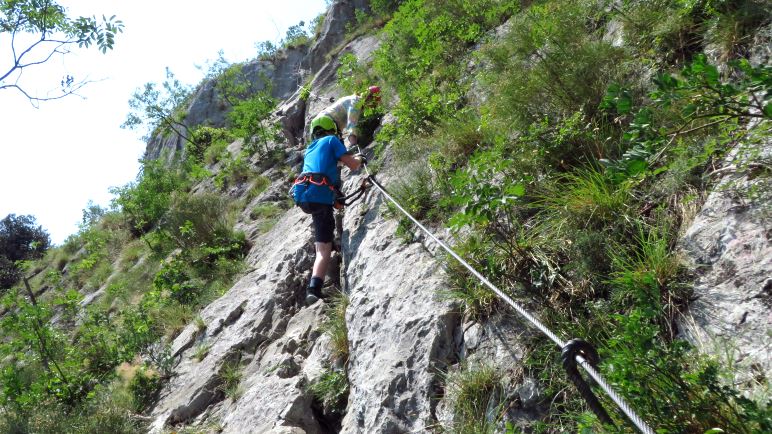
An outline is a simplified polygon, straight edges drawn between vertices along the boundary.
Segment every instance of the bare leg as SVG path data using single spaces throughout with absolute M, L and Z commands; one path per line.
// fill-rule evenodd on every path
M 314 264 L 312 272 L 312 277 L 317 277 L 323 279 L 325 278 L 328 266 L 330 261 L 332 248 L 332 243 L 326 243 L 316 242 L 315 245 L 316 251 L 316 255 Z

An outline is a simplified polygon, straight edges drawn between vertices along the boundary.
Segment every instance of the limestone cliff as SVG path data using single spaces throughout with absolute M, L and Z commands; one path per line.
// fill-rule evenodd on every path
M 464 321 L 457 305 L 438 296 L 447 284 L 437 247 L 422 241 L 406 244 L 395 238 L 396 220 L 384 217 L 385 199 L 374 191 L 342 215 L 341 248 L 329 279 L 351 299 L 346 314 L 350 354 L 346 370 L 350 388 L 344 415 L 327 414 L 311 396 L 307 386 L 319 379 L 325 367 L 339 363 L 331 354 L 329 340 L 319 329 L 329 302 L 305 306 L 302 301 L 314 254 L 309 216 L 293 207 L 268 232 L 262 233 L 247 211 L 262 203 L 279 203 L 286 200 L 287 174 L 273 167 L 261 173 L 273 182 L 267 190 L 247 203 L 239 224 L 252 244 L 247 259 L 248 270 L 231 289 L 199 314 L 205 326 L 190 324 L 171 344 L 176 363 L 171 380 L 164 387 L 150 413 L 153 433 L 172 427 L 194 426 L 224 433 L 384 433 L 429 432 L 447 417 L 439 373 L 462 360 L 493 360 L 516 371 L 523 354 L 521 335 L 531 332 L 512 315 L 501 315 L 481 324 Z M 683 246 L 697 265 L 696 295 L 686 329 L 691 340 L 706 343 L 706 336 L 733 338 L 734 360 L 746 367 L 741 379 L 752 383 L 754 376 L 769 377 L 770 272 L 769 217 L 764 210 L 728 194 L 719 184 L 685 236 Z M 366 61 L 378 44 L 377 37 L 367 36 L 345 41 L 344 25 L 366 1 L 335 1 L 329 9 L 321 36 L 313 46 L 293 49 L 271 62 L 252 62 L 247 70 L 270 77 L 274 96 L 282 100 L 273 120 L 282 125 L 286 142 L 271 144 L 287 151 L 289 164 L 297 170 L 302 158 L 304 124 L 332 99 L 342 95 L 334 79 L 340 56 L 349 52 Z M 533 420 L 548 409 L 539 406 L 540 387 L 535 379 L 512 375 L 519 380 L 504 391 L 518 403 L 509 410 L 510 422 Z M 190 106 L 186 123 L 222 125 L 224 112 L 216 103 L 212 82 L 202 83 Z M 222 388 L 222 370 L 234 362 L 243 368 L 237 397 L 227 397 Z M 156 159 L 163 150 L 180 151 L 181 142 L 156 137 L 148 144 L 147 157 Z M 390 164 L 387 151 L 379 177 L 385 183 L 399 176 L 400 169 Z M 311 98 L 302 100 L 298 90 L 306 78 L 300 73 L 307 70 L 311 78 Z M 364 175 L 343 170 L 347 191 L 354 188 Z M 235 188 L 228 192 L 234 198 L 247 199 L 245 189 Z M 748 183 L 751 169 L 745 175 L 731 175 L 735 182 Z M 197 348 L 209 349 L 201 360 L 193 356 Z

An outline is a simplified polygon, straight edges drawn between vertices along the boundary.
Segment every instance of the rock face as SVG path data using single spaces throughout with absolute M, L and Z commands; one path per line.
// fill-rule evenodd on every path
M 225 294 L 199 313 L 205 326 L 190 324 L 171 344 L 176 363 L 173 377 L 165 386 L 151 412 L 153 432 L 161 432 L 171 426 L 215 426 L 224 433 L 316 433 L 336 431 L 390 433 L 427 430 L 436 423 L 435 410 L 440 386 L 438 373 L 458 360 L 460 319 L 457 308 L 437 298 L 437 289 L 444 286 L 444 274 L 434 255 L 421 243 L 405 244 L 393 237 L 397 222 L 382 217 L 383 197 L 370 192 L 360 204 L 347 210 L 343 219 L 341 239 L 343 264 L 340 274 L 329 276 L 332 282 L 340 280 L 351 301 L 346 314 L 350 356 L 347 367 L 350 390 L 344 419 L 335 423 L 327 419 L 308 391 L 308 385 L 319 378 L 325 367 L 335 363 L 330 354 L 329 338 L 318 330 L 329 303 L 323 300 L 306 307 L 302 302 L 314 255 L 310 217 L 293 207 L 267 233 L 261 233 L 245 211 L 240 225 L 253 244 L 246 262 L 250 270 Z M 307 104 L 289 91 L 276 119 L 283 126 L 288 138 L 291 163 L 295 165 L 304 145 L 299 139 L 310 110 L 319 110 L 327 103 L 317 96 Z M 273 185 L 247 206 L 247 210 L 261 202 L 281 202 L 288 185 L 281 171 L 269 170 L 264 174 L 274 180 Z M 339 92 L 334 86 L 338 57 L 334 56 L 314 78 L 312 90 L 315 95 Z M 218 109 L 205 106 L 215 100 L 204 84 L 194 104 L 196 122 L 218 122 Z M 371 54 L 378 42 L 371 37 L 343 46 L 337 54 L 352 53 L 363 58 Z M 328 15 L 347 17 L 360 2 L 334 2 Z M 345 19 L 338 17 L 336 26 L 326 25 L 323 33 L 340 40 Z M 345 188 L 354 188 L 362 174 L 344 174 L 349 180 Z M 239 373 L 237 387 L 226 384 L 235 369 Z M 313 50 L 317 57 L 323 50 L 318 43 Z M 388 181 L 388 167 L 381 174 Z M 327 43 L 327 50 L 339 43 Z M 333 274 L 342 267 L 333 266 Z
M 313 71 L 317 71 L 326 63 L 325 56 L 333 51 L 337 46 L 343 42 L 346 37 L 347 23 L 355 23 L 357 10 L 368 13 L 370 9 L 368 0 L 339 0 L 332 3 L 325 17 L 323 25 L 319 37 L 310 50 L 309 63 L 310 67 Z
M 723 176 L 686 233 L 681 244 L 697 275 L 694 285 L 694 300 L 680 324 L 687 337 L 701 350 L 717 355 L 720 361 L 732 366 L 736 374 L 735 383 L 753 395 L 760 393 L 772 376 L 772 259 L 770 216 L 771 184 L 767 176 L 758 176 L 761 167 L 755 162 L 767 160 L 772 156 L 772 145 L 768 143 L 761 147 L 759 156 L 749 160 L 740 146 L 739 152 L 735 152 L 722 170 Z
M 437 290 L 445 286 L 444 275 L 432 254 L 420 243 L 405 245 L 394 238 L 397 222 L 380 217 L 384 197 L 372 191 L 367 201 L 346 211 L 344 223 L 345 267 L 346 284 L 350 294 L 350 305 L 346 315 L 351 355 L 348 368 L 350 394 L 342 431 L 348 433 L 375 432 L 383 433 L 426 432 L 434 422 L 435 396 L 439 390 L 437 373 L 446 369 L 449 363 L 458 357 L 453 337 L 460 322 L 457 308 L 437 299 Z
M 256 85 L 255 92 L 264 89 L 266 83 L 270 83 L 272 96 L 280 100 L 289 99 L 305 82 L 314 73 L 328 63 L 328 56 L 338 57 L 337 50 L 346 48 L 342 45 L 346 38 L 347 24 L 355 22 L 357 10 L 369 11 L 369 0 L 339 0 L 332 3 L 327 13 L 319 36 L 311 47 L 304 45 L 283 50 L 270 60 L 254 60 L 244 65 L 244 71 L 249 80 Z M 215 88 L 216 82 L 212 80 L 203 82 L 195 92 L 183 123 L 190 128 L 200 125 L 220 127 L 225 125 L 227 108 L 219 99 Z M 167 136 L 155 135 L 149 140 L 144 157 L 148 159 L 157 159 L 163 156 L 170 162 L 184 149 L 185 141 L 176 135 Z M 290 143 L 295 139 L 290 135 Z
M 262 174 L 273 181 L 270 187 L 249 202 L 245 186 L 228 190 L 230 195 L 247 203 L 237 228 L 245 232 L 252 246 L 246 261 L 249 271 L 225 294 L 200 312 L 201 321 L 188 326 L 170 343 L 177 366 L 150 413 L 153 433 L 194 426 L 199 432 L 248 433 L 388 433 L 429 432 L 452 422 L 452 403 L 444 397 L 443 373 L 459 370 L 463 362 L 512 367 L 504 376 L 510 380 L 497 391 L 515 404 L 507 409 L 507 421 L 524 428 L 548 411 L 541 399 L 543 387 L 535 378 L 525 377 L 517 361 L 523 358 L 522 334 L 532 333 L 512 315 L 505 314 L 482 323 L 470 322 L 459 315 L 460 309 L 437 294 L 448 285 L 434 245 L 420 241 L 407 244 L 395 237 L 396 220 L 384 218 L 385 197 L 372 188 L 361 202 L 346 209 L 339 232 L 341 249 L 327 279 L 347 294 L 350 302 L 344 318 L 348 332 L 349 359 L 344 367 L 350 388 L 342 418 L 332 420 L 308 389 L 335 363 L 328 336 L 319 331 L 329 309 L 329 299 L 307 306 L 302 302 L 314 256 L 311 218 L 296 208 L 289 209 L 268 232 L 249 216 L 249 210 L 261 203 L 286 204 L 287 176 L 280 168 L 267 168 Z M 770 378 L 769 333 L 771 296 L 768 211 L 734 194 L 734 189 L 720 187 L 712 194 L 681 245 L 697 265 L 696 300 L 682 323 L 688 325 L 688 337 L 708 350 L 732 337 L 738 349 L 732 360 L 744 367 L 742 381 L 750 383 L 760 375 Z M 281 64 L 254 62 L 255 76 L 270 70 L 276 97 L 283 99 L 273 120 L 281 124 L 287 143 L 278 145 L 288 152 L 286 164 L 296 169 L 302 160 L 304 124 L 333 98 L 341 96 L 335 76 L 341 54 L 351 53 L 365 61 L 379 45 L 376 37 L 363 37 L 342 45 L 345 25 L 366 2 L 341 0 L 332 3 L 320 41 L 309 49 L 298 49 Z M 215 125 L 224 121 L 224 112 L 217 106 L 212 83 L 203 84 L 191 106 L 190 122 Z M 720 185 L 754 185 L 754 171 L 751 167 L 724 178 Z M 302 101 L 298 89 L 304 67 L 314 72 L 311 98 Z M 386 152 L 378 177 L 386 187 L 399 173 Z M 180 142 L 158 140 L 148 145 L 148 156 L 161 155 L 161 149 L 180 150 Z M 344 191 L 355 190 L 364 174 L 344 172 Z M 770 192 L 768 184 L 752 191 Z M 203 183 L 194 191 L 207 190 Z

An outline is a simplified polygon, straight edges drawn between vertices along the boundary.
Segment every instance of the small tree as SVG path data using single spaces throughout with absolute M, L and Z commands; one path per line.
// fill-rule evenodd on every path
M 50 0 L 0 0 L 0 35 L 7 33 L 10 37 L 10 48 L 11 58 L 8 66 L 0 69 L 0 90 L 15 89 L 24 95 L 34 105 L 42 101 L 58 99 L 75 93 L 89 82 L 85 80 L 76 80 L 74 76 L 67 75 L 60 80 L 60 89 L 43 97 L 34 96 L 21 83 L 23 71 L 28 68 L 42 65 L 57 56 L 65 56 L 74 47 L 89 47 L 94 44 L 103 53 L 113 48 L 115 35 L 123 31 L 123 23 L 114 16 L 109 18 L 103 17 L 100 22 L 94 17 L 69 18 L 63 7 Z
M 159 89 L 156 83 L 145 83 L 144 88 L 136 90 L 129 101 L 130 112 L 121 127 L 133 130 L 143 125 L 147 126 L 149 133 L 142 139 L 147 140 L 155 133 L 167 134 L 172 133 L 192 144 L 190 127 L 183 122 L 186 114 L 184 105 L 187 101 L 192 91 L 190 87 L 181 83 L 167 67 L 166 70 L 166 79 Z
M 21 261 L 41 258 L 50 246 L 50 238 L 47 232 L 40 226 L 36 225 L 36 220 L 34 216 L 30 215 L 17 216 L 14 214 L 10 214 L 0 222 L 0 288 L 5 289 L 12 287 L 20 280 L 22 271 L 17 263 Z

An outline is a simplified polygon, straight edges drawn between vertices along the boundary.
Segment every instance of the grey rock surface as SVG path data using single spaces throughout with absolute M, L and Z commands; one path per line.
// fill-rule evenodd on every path
M 224 432 L 265 432 L 263 428 L 295 426 L 314 433 L 318 429 L 312 418 L 299 417 L 303 407 L 310 415 L 309 402 L 301 387 L 302 379 L 297 375 L 280 377 L 274 372 L 289 355 L 304 359 L 318 334 L 313 332 L 318 324 L 319 312 L 310 315 L 299 303 L 303 284 L 301 278 L 311 265 L 309 233 L 295 229 L 306 225 L 307 216 L 298 210 L 293 210 L 280 219 L 272 231 L 257 239 L 249 260 L 252 271 L 239 280 L 229 292 L 199 313 L 207 327 L 203 332 L 191 324 L 172 342 L 172 353 L 179 358 L 174 375 L 162 393 L 152 413 L 154 418 L 153 431 L 160 432 L 164 425 L 184 424 L 203 413 L 211 406 L 226 399 L 219 374 L 226 362 L 241 364 L 243 376 L 240 386 L 244 391 L 239 398 L 225 409 L 222 421 Z M 208 354 L 200 362 L 191 356 L 199 344 L 209 346 Z M 254 413 L 249 406 L 259 406 L 263 411 Z M 249 427 L 262 427 L 256 431 Z
M 324 58 L 346 40 L 347 24 L 356 22 L 356 9 L 365 12 L 369 12 L 369 0 L 339 0 L 332 3 L 326 14 L 319 38 L 312 46 L 309 53 L 309 63 L 311 70 L 316 72 L 328 61 Z
M 387 433 L 426 431 L 433 422 L 439 379 L 436 374 L 447 366 L 448 360 L 455 359 L 454 334 L 460 322 L 460 316 L 449 302 L 438 300 L 436 292 L 445 285 L 445 276 L 435 257 L 420 243 L 404 244 L 394 237 L 397 221 L 383 219 L 384 197 L 372 192 L 364 202 L 347 210 L 343 233 L 346 285 L 350 293 L 350 305 L 346 315 L 351 354 L 348 370 L 351 387 L 342 433 L 372 432 Z M 349 188 L 356 185 L 357 179 L 349 181 Z
M 772 186 L 768 176 L 759 175 L 759 161 L 768 161 L 772 153 L 772 147 L 768 142 L 759 155 L 753 152 L 751 161 L 746 157 L 742 146 L 734 152 L 720 173 L 722 177 L 681 241 L 681 248 L 695 271 L 696 277 L 693 288 L 693 301 L 680 323 L 686 337 L 701 350 L 716 356 L 735 373 L 734 383 L 752 396 L 767 394 L 772 376 L 772 248 L 769 241 L 772 236 L 770 205 Z
M 346 25 L 355 19 L 355 10 L 369 11 L 369 2 L 365 0 L 336 0 L 329 6 L 320 35 L 311 47 L 303 45 L 279 51 L 272 60 L 251 60 L 244 65 L 244 73 L 254 85 L 255 92 L 264 89 L 266 84 L 270 84 L 272 96 L 280 100 L 290 99 L 307 80 L 312 77 L 326 64 L 331 71 L 333 79 L 337 65 L 336 60 L 330 61 L 329 57 L 337 59 L 346 37 Z M 207 79 L 195 90 L 184 121 L 190 129 L 201 124 L 220 128 L 226 124 L 227 105 L 222 102 L 216 91 L 216 81 Z M 169 163 L 184 150 L 185 140 L 175 136 L 153 135 L 148 142 L 145 153 L 146 159 L 158 159 L 164 155 Z M 279 120 L 293 147 L 299 135 L 293 132 L 297 124 L 297 106 L 288 119 Z M 356 46 L 362 42 L 355 41 L 349 44 Z M 305 112 L 305 106 L 300 110 Z

